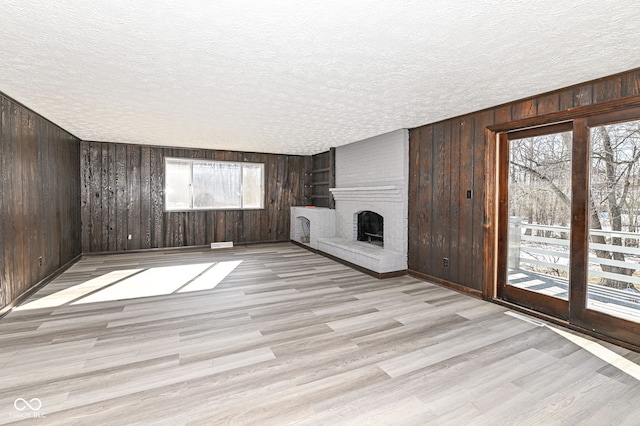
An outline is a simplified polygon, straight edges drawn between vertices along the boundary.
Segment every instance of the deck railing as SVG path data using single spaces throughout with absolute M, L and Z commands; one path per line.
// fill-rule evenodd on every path
M 521 264 L 533 265 L 555 271 L 569 271 L 569 239 L 570 231 L 569 227 L 541 225 L 523 223 L 519 217 L 511 217 L 509 221 L 509 261 L 508 268 L 513 269 L 521 269 Z M 591 230 L 590 234 L 604 237 L 607 244 L 589 242 L 589 275 L 617 281 L 640 285 L 640 277 L 626 275 L 626 274 L 602 271 L 601 265 L 605 265 L 629 269 L 635 271 L 640 270 L 640 263 L 631 258 L 640 259 L 640 233 L 598 230 Z M 596 257 L 595 250 L 620 253 L 625 254 L 625 261 Z M 613 237 L 621 238 L 623 246 L 611 244 Z M 522 256 L 523 252 L 527 256 Z

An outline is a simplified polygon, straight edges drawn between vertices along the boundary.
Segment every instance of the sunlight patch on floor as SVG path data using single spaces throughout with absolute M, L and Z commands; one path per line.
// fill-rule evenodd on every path
M 608 349 L 599 343 L 568 332 L 520 314 L 508 310 L 505 314 L 537 326 L 544 326 L 561 336 L 565 338 L 589 352 L 595 356 L 624 372 L 637 380 L 640 380 L 640 367 L 639 365 Z
M 16 306 L 15 311 L 45 308 L 58 307 L 77 299 L 132 275 L 143 270 L 141 269 L 124 270 L 114 271 L 49 295 L 17 307 Z
M 237 261 L 227 261 L 216 263 L 205 263 L 151 268 L 147 269 L 133 269 L 113 271 L 103 275 L 16 307 L 15 311 L 58 307 L 67 304 L 75 305 L 163 295 L 174 293 L 186 293 L 213 289 L 241 264 L 242 260 Z
M 241 261 L 231 261 L 221 262 L 209 269 L 182 288 L 177 293 L 193 292 L 196 291 L 209 290 L 214 288 L 221 282 L 234 270 L 243 262 Z
M 88 296 L 82 299 L 72 303 L 72 305 L 128 299 L 139 298 L 170 294 L 190 281 L 213 265 L 213 263 L 197 264 L 151 268 L 129 278 Z
M 599 358 L 638 380 L 640 380 L 640 366 L 608 349 L 598 343 L 554 327 L 547 325 L 549 329 L 571 341 L 589 352 Z

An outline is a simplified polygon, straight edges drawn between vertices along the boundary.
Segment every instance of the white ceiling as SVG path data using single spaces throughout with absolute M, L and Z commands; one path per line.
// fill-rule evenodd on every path
M 226 0 L 222 1 L 120 0 L 0 0 L 0 90 L 84 140 L 297 154 L 311 154 L 401 128 L 413 127 L 640 66 L 640 3 L 636 0 L 428 0 L 329 0 L 307 1 Z

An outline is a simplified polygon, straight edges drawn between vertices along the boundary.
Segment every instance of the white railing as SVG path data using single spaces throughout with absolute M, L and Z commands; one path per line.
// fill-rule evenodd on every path
M 523 223 L 519 217 L 511 217 L 509 221 L 509 269 L 521 269 L 521 264 L 535 265 L 554 270 L 569 271 L 569 227 L 529 224 Z M 631 232 L 596 230 L 590 230 L 590 235 L 596 235 L 604 237 L 606 242 L 615 237 L 621 238 L 624 243 L 632 239 L 635 245 L 631 247 L 609 244 L 602 244 L 589 242 L 589 275 L 640 285 L 640 278 L 623 274 L 602 271 L 599 266 L 604 265 L 630 269 L 636 271 L 640 270 L 640 264 L 629 257 L 640 258 L 640 234 Z M 624 254 L 626 260 L 622 261 L 597 257 L 594 250 L 599 250 Z M 554 236 L 539 236 L 540 232 Z M 530 235 L 525 231 L 531 230 Z

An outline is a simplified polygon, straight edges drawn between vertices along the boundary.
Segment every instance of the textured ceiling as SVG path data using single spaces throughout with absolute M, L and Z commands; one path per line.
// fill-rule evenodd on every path
M 93 1 L 5 0 L 0 2 L 0 90 L 85 140 L 298 154 L 310 154 L 405 127 L 413 127 L 640 66 L 640 6 L 637 0 L 461 0 L 408 0 L 234 1 L 108 0 Z

